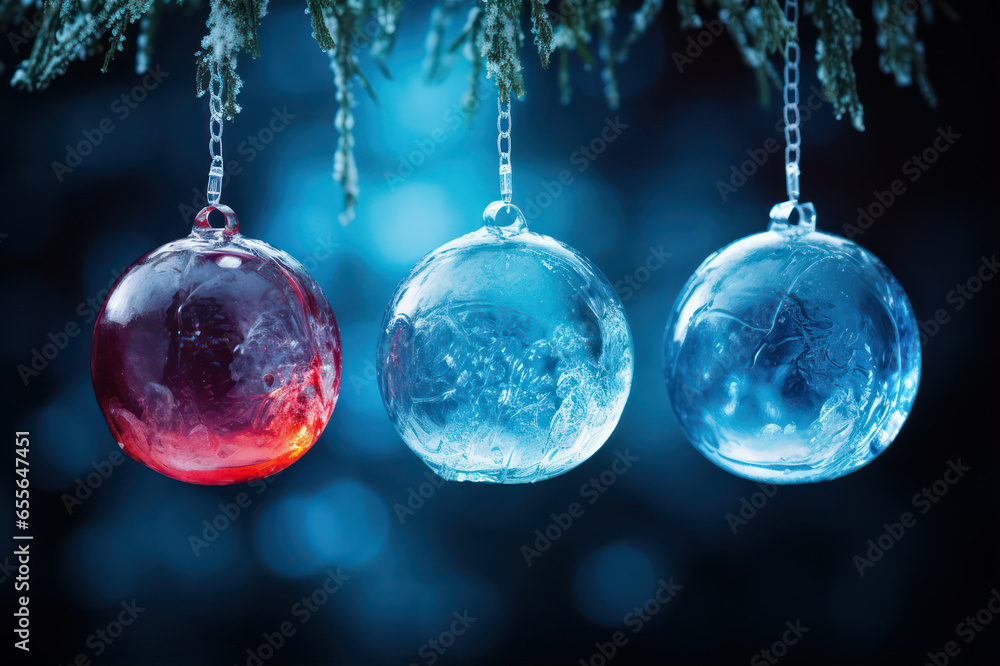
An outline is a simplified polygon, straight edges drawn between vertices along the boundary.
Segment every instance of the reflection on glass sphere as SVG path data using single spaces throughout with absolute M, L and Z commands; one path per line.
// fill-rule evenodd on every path
M 485 227 L 442 246 L 424 258 L 400 284 L 386 312 L 377 363 L 380 388 L 389 416 L 404 441 L 438 474 L 446 479 L 511 483 L 532 482 L 561 474 L 590 457 L 610 436 L 626 403 L 632 376 L 632 340 L 623 307 L 610 284 L 597 268 L 573 249 L 551 238 L 528 231 L 520 211 L 510 206 L 516 220 L 504 227 L 494 222 L 500 203 L 487 208 Z
M 867 464 L 894 440 L 909 412 L 918 389 L 920 365 L 919 331 L 912 309 L 900 284 L 877 258 L 848 239 L 784 225 L 772 225 L 772 230 L 738 240 L 709 257 L 690 278 L 676 302 L 665 332 L 663 354 L 664 372 L 672 405 L 685 435 L 706 457 L 730 472 L 752 479 L 776 483 L 810 482 L 839 477 Z
M 290 256 L 262 242 L 239 235 L 237 219 L 228 208 L 220 207 L 230 223 L 225 230 L 212 228 L 206 222 L 210 207 L 200 212 L 191 235 L 158 248 L 136 261 L 123 275 L 109 295 L 96 321 L 92 349 L 92 374 L 95 396 L 118 444 L 135 459 L 172 478 L 200 484 L 230 484 L 260 478 L 283 469 L 303 455 L 319 437 L 334 408 L 340 387 L 341 352 L 338 326 L 326 296 L 301 265 Z

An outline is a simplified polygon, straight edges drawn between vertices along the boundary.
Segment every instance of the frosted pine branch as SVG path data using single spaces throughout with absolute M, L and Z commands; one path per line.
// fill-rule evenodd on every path
M 539 55 L 543 68 L 549 67 L 550 56 L 554 48 L 553 39 L 553 30 L 545 7 L 549 0 L 530 0 L 531 4 L 531 10 L 532 32 L 535 36 L 534 42 L 538 49 Z
M 873 4 L 873 13 L 878 26 L 877 43 L 881 51 L 879 63 L 883 72 L 893 75 L 897 85 L 901 87 L 909 86 L 916 78 L 918 87 L 928 103 L 932 107 L 937 105 L 937 99 L 927 75 L 923 42 L 916 35 L 918 17 L 916 13 L 907 13 L 908 4 L 901 0 L 875 0 Z M 927 24 L 933 20 L 933 6 L 929 2 L 921 8 Z
M 518 53 L 520 29 L 519 24 L 521 0 L 485 0 L 485 12 L 480 43 L 480 54 L 486 61 L 487 77 L 495 79 L 501 99 L 523 96 L 524 92 L 522 69 Z
M 855 74 L 851 60 L 854 51 L 860 47 L 861 37 L 861 24 L 843 0 L 815 0 L 805 6 L 812 12 L 813 20 L 820 32 L 816 48 L 816 59 L 819 64 L 818 75 L 824 87 L 825 95 L 833 106 L 835 115 L 839 119 L 847 112 L 850 116 L 854 127 L 860 131 L 864 131 L 863 108 L 858 95 Z
M 375 12 L 378 30 L 370 48 L 370 55 L 372 59 L 386 77 L 391 78 L 388 68 L 388 60 L 398 34 L 399 17 L 402 7 L 402 0 L 382 0 L 376 7 Z
M 146 73 L 151 62 L 155 38 L 160 26 L 160 20 L 165 0 L 154 0 L 146 14 L 141 18 L 139 32 L 136 42 L 136 73 L 142 75 Z
M 465 0 L 446 0 L 432 9 L 431 15 L 430 26 L 425 39 L 425 49 L 424 72 L 427 82 L 433 82 L 441 79 L 444 71 L 444 59 L 447 47 L 445 42 L 447 29 L 450 25 L 452 17 L 458 10 Z M 478 7 L 474 7 L 472 11 L 479 12 Z
M 235 101 L 244 83 L 236 71 L 238 54 L 242 51 L 255 58 L 260 56 L 257 38 L 257 27 L 267 11 L 267 0 L 211 0 L 209 17 L 206 23 L 208 33 L 201 42 L 201 48 L 195 55 L 198 63 L 197 80 L 197 93 L 199 97 L 205 93 L 204 82 L 209 76 L 213 64 L 218 64 L 223 80 L 224 95 L 223 110 L 227 119 L 232 120 L 241 109 Z
M 616 15 L 616 0 L 607 0 L 598 4 L 598 22 L 597 20 L 600 48 L 599 53 L 604 65 L 601 75 L 604 86 L 605 97 L 609 107 L 613 110 L 619 109 L 620 99 L 615 71 L 615 51 L 613 43 L 614 20 Z
M 662 8 L 663 0 L 644 0 L 642 6 L 632 15 L 632 26 L 619 48 L 617 60 L 624 63 L 627 59 L 631 46 L 637 42 L 647 31 L 653 24 L 656 17 Z
M 438 0 L 426 39 L 426 78 L 436 81 L 446 72 L 446 55 L 460 50 L 470 62 L 468 85 L 460 100 L 468 118 L 480 105 L 482 71 L 495 80 L 502 96 L 520 96 L 525 92 L 521 56 L 528 20 L 541 65 L 548 66 L 552 53 L 558 50 L 557 88 L 562 103 L 569 103 L 572 97 L 571 60 L 578 57 L 586 70 L 599 69 L 608 106 L 616 107 L 621 100 L 616 79 L 637 40 L 652 30 L 664 0 L 645 0 L 627 20 L 617 15 L 618 0 Z M 13 24 L 7 36 L 14 53 L 31 43 L 31 52 L 12 74 L 11 84 L 31 91 L 45 88 L 73 62 L 103 54 L 104 68 L 125 44 L 126 31 L 134 22 L 139 24 L 135 44 L 136 71 L 141 74 L 148 68 L 162 13 L 182 3 L 197 9 L 208 3 L 207 32 L 197 53 L 197 95 L 204 94 L 204 83 L 213 63 L 219 63 L 225 92 L 224 114 L 231 119 L 240 109 L 235 100 L 243 84 L 236 69 L 240 52 L 259 57 L 257 29 L 267 10 L 267 0 L 64 0 L 0 0 L 0 28 Z M 330 59 L 338 108 L 335 121 L 338 134 L 333 173 L 344 192 L 345 210 L 341 221 L 350 220 L 359 197 L 358 174 L 354 154 L 353 82 L 357 81 L 374 99 L 374 92 L 358 65 L 358 52 L 366 46 L 375 64 L 388 76 L 387 60 L 399 32 L 404 0 L 303 0 L 316 41 Z M 753 70 L 765 105 L 771 88 L 781 88 L 775 64 L 786 41 L 795 37 L 794 28 L 784 19 L 783 0 L 676 0 L 682 28 L 706 29 L 702 16 L 721 21 L 744 63 Z M 801 0 L 803 16 L 810 16 L 821 32 L 815 49 L 820 79 L 837 116 L 850 113 L 853 126 L 863 130 L 863 112 L 851 57 L 860 44 L 860 24 L 845 0 Z M 926 24 L 932 19 L 932 6 L 954 20 L 954 11 L 942 0 L 916 4 L 903 0 L 873 0 L 881 67 L 901 87 L 915 82 L 931 106 L 937 102 L 927 74 L 924 43 L 916 36 L 921 13 Z M 457 38 L 449 33 L 452 17 L 468 8 L 467 19 Z M 27 20 L 32 23 L 33 44 L 22 28 Z M 620 41 L 615 30 L 628 30 Z M 525 2 L 529 18 L 521 19 Z

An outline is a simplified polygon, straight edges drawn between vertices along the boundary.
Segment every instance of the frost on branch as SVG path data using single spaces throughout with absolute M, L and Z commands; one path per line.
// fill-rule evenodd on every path
M 785 18 L 785 12 L 779 0 L 759 0 L 759 10 L 761 34 L 760 45 L 765 53 L 782 52 L 787 42 L 797 40 L 796 27 Z
M 338 108 L 334 122 L 338 137 L 333 163 L 333 179 L 340 184 L 344 194 L 344 210 L 339 216 L 340 223 L 346 225 L 354 218 L 360 192 L 358 171 L 354 153 L 355 140 L 353 130 L 355 121 L 353 110 L 355 98 L 351 87 L 356 79 L 377 104 L 375 93 L 359 66 L 357 46 L 370 45 L 370 55 L 383 72 L 388 75 L 384 62 L 394 43 L 400 6 L 399 0 L 350 0 L 350 2 L 326 2 L 321 10 L 325 31 L 336 45 L 327 51 L 334 77 L 335 94 Z
M 761 104 L 766 107 L 769 103 L 771 86 L 781 87 L 776 70 L 767 57 L 777 44 L 784 44 L 788 29 L 784 21 L 777 23 L 770 19 L 772 11 L 741 0 L 703 0 L 702 4 L 718 16 L 713 20 L 722 21 L 730 38 L 736 46 L 742 62 L 755 73 Z M 678 8 L 682 18 L 682 27 L 705 30 L 704 22 L 696 10 L 695 0 L 679 0 Z M 765 4 L 770 0 L 762 0 Z
M 796 39 L 795 28 L 784 19 L 784 0 L 676 0 L 682 28 L 704 29 L 704 23 L 698 12 L 698 5 L 717 16 L 736 45 L 744 63 L 755 72 L 763 105 L 769 100 L 769 82 L 780 89 L 781 82 L 768 56 L 781 51 L 787 39 Z M 802 0 L 801 13 L 810 16 L 820 32 L 816 48 L 819 75 L 827 100 L 831 103 L 838 118 L 848 113 L 856 130 L 864 130 L 863 107 L 859 98 L 852 59 L 861 42 L 861 26 L 845 0 Z M 873 0 L 873 10 L 878 26 L 878 42 L 881 50 L 880 65 L 885 72 L 893 74 L 898 85 L 907 85 L 914 79 L 932 107 L 937 101 L 927 77 L 923 43 L 915 38 L 916 17 L 906 11 L 921 7 L 927 23 L 931 18 L 931 3 L 908 0 Z M 949 6 L 942 1 L 933 3 L 953 19 L 957 18 Z
M 530 14 L 531 29 L 543 68 L 547 68 L 553 53 L 558 51 L 559 65 L 557 79 L 561 99 L 565 104 L 571 100 L 570 53 L 576 53 L 589 71 L 598 63 L 588 45 L 596 41 L 605 95 L 609 106 L 615 109 L 619 102 L 616 65 L 625 61 L 629 48 L 645 34 L 662 6 L 662 0 L 646 0 L 631 18 L 632 28 L 620 45 L 615 42 L 618 0 L 471 0 L 472 8 L 461 35 L 448 52 L 453 51 L 473 37 L 479 53 L 470 56 L 474 81 L 484 61 L 488 77 L 496 79 L 501 97 L 522 95 L 524 91 L 523 74 L 520 52 L 525 38 L 521 23 L 522 4 L 527 3 Z M 448 18 L 465 0 L 442 0 L 432 13 L 430 29 L 426 40 L 427 56 L 425 69 L 431 78 L 437 78 L 441 70 L 443 36 L 448 26 Z M 478 92 L 464 95 L 467 109 L 478 104 Z M 551 7 L 558 1 L 558 8 Z
M 861 24 L 843 0 L 814 0 L 805 6 L 811 10 L 813 20 L 820 32 L 816 49 L 816 59 L 819 64 L 818 75 L 823 85 L 826 98 L 833 106 L 835 115 L 839 119 L 846 113 L 850 114 L 853 126 L 860 131 L 864 131 L 863 108 L 858 96 L 855 74 L 851 60 L 853 51 L 861 47 Z
M 353 131 L 354 122 L 353 107 L 355 103 L 352 87 L 352 83 L 355 73 L 359 73 L 357 59 L 351 46 L 352 18 L 350 14 L 342 13 L 335 9 L 324 16 L 329 31 L 339 44 L 329 51 L 330 67 L 334 74 L 334 80 L 338 109 L 335 117 L 334 124 L 339 136 L 333 163 L 333 179 L 341 185 L 344 195 L 344 209 L 337 218 L 345 225 L 354 218 L 356 204 L 360 193 L 357 168 L 354 153 L 355 141 Z
M 483 57 L 478 47 L 481 33 L 484 13 L 477 5 L 470 10 L 463 35 L 465 36 L 463 52 L 471 64 L 469 80 L 469 85 L 461 100 L 463 110 L 468 118 L 479 108 L 479 81 L 484 65 Z M 464 40 L 460 39 L 453 48 L 457 47 Z
M 521 32 L 519 24 L 521 0 L 485 0 L 485 13 L 479 47 L 480 53 L 486 60 L 487 77 L 495 78 L 501 100 L 524 96 L 524 91 L 522 69 L 518 52 Z
M 159 28 L 163 5 L 162 0 L 154 0 L 146 14 L 141 18 L 139 32 L 136 42 L 136 73 L 141 75 L 147 73 L 152 57 L 154 40 Z
M 479 108 L 482 70 L 496 79 L 502 95 L 523 95 L 524 85 L 520 52 L 525 40 L 521 13 L 530 15 L 531 33 L 543 67 L 558 52 L 557 84 L 561 100 L 568 104 L 572 96 L 571 59 L 575 53 L 587 70 L 599 68 L 609 107 L 619 104 L 617 77 L 635 43 L 652 29 L 664 0 L 636 0 L 637 10 L 628 17 L 618 11 L 618 0 L 438 0 L 426 41 L 426 78 L 438 81 L 448 70 L 447 55 L 460 50 L 470 62 L 469 85 L 461 100 L 467 116 Z M 183 3 L 159 0 L 0 0 L 0 27 L 11 26 L 6 38 L 16 54 L 31 41 L 27 34 L 36 33 L 30 53 L 12 75 L 11 84 L 30 90 L 43 89 L 73 61 L 104 54 L 105 69 L 115 51 L 122 50 L 128 25 L 139 22 L 135 69 L 141 74 L 149 67 L 161 13 Z M 387 59 L 396 39 L 405 0 L 303 0 L 316 41 L 330 57 L 338 109 L 335 124 L 339 134 L 333 174 L 344 190 L 345 206 L 342 222 L 351 218 L 358 196 L 358 177 L 353 151 L 353 81 L 357 81 L 375 97 L 358 64 L 358 52 L 366 45 L 373 62 L 388 76 Z M 676 0 L 682 28 L 706 30 L 700 11 L 723 25 L 743 62 L 755 72 L 763 103 L 780 82 L 772 58 L 796 32 L 784 18 L 783 0 Z M 235 69 L 240 51 L 258 57 L 257 28 L 267 9 L 267 0 L 182 0 L 185 8 L 203 9 L 208 4 L 208 32 L 197 55 L 199 95 L 212 63 L 219 62 L 225 91 L 224 114 L 231 119 L 239 110 L 236 99 L 242 83 Z M 820 77 L 837 116 L 848 113 L 857 129 L 863 129 L 862 110 L 851 60 L 860 43 L 860 24 L 844 0 L 800 0 L 803 16 L 811 15 L 820 32 L 816 51 Z M 927 24 L 932 21 L 931 3 L 908 0 L 873 0 L 881 67 L 901 86 L 915 82 L 932 106 L 936 99 L 927 75 L 923 43 L 916 37 L 919 10 Z M 450 20 L 468 7 L 466 22 L 448 49 Z M 954 20 L 954 11 L 942 0 L 934 0 L 933 6 Z M 628 29 L 623 39 L 616 40 L 615 29 Z
M 371 42 L 369 53 L 373 61 L 379 68 L 385 77 L 392 79 L 388 67 L 388 59 L 394 45 L 398 32 L 399 17 L 402 6 L 402 0 L 384 0 L 376 3 L 375 12 L 377 31 Z
M 224 98 L 223 109 L 226 118 L 232 120 L 241 109 L 235 100 L 243 84 L 236 70 L 239 51 L 246 51 L 253 59 L 260 56 L 257 38 L 257 27 L 267 11 L 267 0 L 211 0 L 209 17 L 206 24 L 209 31 L 202 41 L 200 50 L 195 53 L 197 61 L 197 93 L 199 97 L 205 93 L 204 81 L 209 78 L 213 62 L 218 64 L 223 81 Z
M 936 96 L 927 75 L 923 42 L 916 37 L 918 18 L 911 3 L 901 0 L 875 0 L 873 10 L 878 27 L 877 43 L 881 51 L 879 62 L 882 71 L 893 75 L 897 85 L 903 87 L 910 85 L 915 78 L 918 87 L 930 106 L 937 106 Z M 920 9 L 925 22 L 929 24 L 933 21 L 933 4 L 925 3 Z M 955 21 L 957 17 L 948 5 L 940 2 L 939 7 Z
M 431 13 L 431 23 L 425 39 L 425 49 L 424 72 L 427 82 L 436 82 L 442 79 L 446 73 L 445 56 L 446 46 L 445 41 L 445 35 L 453 17 L 465 0 L 445 0 L 440 4 L 434 7 Z M 478 12 L 478 6 L 473 10 Z
M 334 0 L 307 0 L 306 14 L 310 16 L 311 26 L 313 30 L 313 36 L 323 51 L 332 51 L 335 47 L 335 41 L 326 20 L 327 15 L 335 10 L 335 4 Z
M 543 68 L 547 68 L 549 64 L 551 54 L 554 48 L 553 41 L 553 32 L 549 17 L 545 7 L 549 0 L 531 0 L 531 10 L 532 32 L 535 36 L 534 42 L 537 47 Z
M 102 71 L 106 71 L 113 54 L 123 47 L 125 28 L 149 10 L 153 0 L 114 0 L 83 3 L 69 1 L 61 4 L 57 2 L 38 3 L 38 7 L 12 0 L 7 0 L 0 7 L 0 15 L 6 19 L 15 16 L 14 7 L 19 5 L 21 12 L 32 8 L 38 31 L 29 58 L 21 62 L 10 83 L 27 90 L 38 90 L 46 88 L 54 78 L 64 73 L 71 61 L 93 55 L 98 49 L 97 41 L 109 30 L 112 35 Z M 26 39 L 11 31 L 9 35 L 10 41 Z
M 627 58 L 629 50 L 633 44 L 637 42 L 647 31 L 653 24 L 656 17 L 662 9 L 663 0 L 644 0 L 642 6 L 632 16 L 632 26 L 619 48 L 617 58 L 619 62 L 624 62 Z

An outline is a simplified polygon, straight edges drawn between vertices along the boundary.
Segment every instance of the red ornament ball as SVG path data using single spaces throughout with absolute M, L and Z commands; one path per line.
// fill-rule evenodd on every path
M 298 460 L 318 439 L 334 409 L 341 383 L 341 343 L 336 319 L 326 296 L 299 262 L 266 243 L 239 235 L 237 218 L 229 207 L 218 205 L 204 208 L 196 218 L 191 236 L 164 245 L 137 260 L 120 278 L 106 300 L 96 322 L 92 347 L 92 377 L 96 398 L 114 437 L 130 456 L 162 474 L 186 482 L 217 485 L 243 482 L 273 474 Z M 211 228 L 207 216 L 214 208 L 226 215 L 226 228 Z

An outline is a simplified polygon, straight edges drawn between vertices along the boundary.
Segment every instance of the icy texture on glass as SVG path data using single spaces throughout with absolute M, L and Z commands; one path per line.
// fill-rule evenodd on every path
M 333 410 L 340 387 L 341 352 L 338 327 L 326 296 L 297 260 L 263 242 L 218 229 L 195 229 L 191 235 L 163 246 L 141 258 L 124 273 L 106 301 L 96 322 L 92 350 L 92 376 L 96 397 L 114 437 L 127 453 L 156 471 L 182 481 L 205 484 L 229 484 L 263 477 L 285 468 L 305 453 L 320 435 Z
M 610 283 L 596 267 L 574 250 L 552 238 L 527 231 L 520 213 L 509 227 L 487 226 L 441 247 L 423 259 L 399 286 L 386 312 L 377 365 L 380 388 L 389 416 L 402 438 L 436 473 L 446 479 L 509 483 L 535 482 L 566 472 L 591 456 L 611 436 L 627 400 L 632 376 L 632 340 L 624 310 Z
M 664 370 L 672 406 L 687 437 L 706 457 L 730 472 L 752 479 L 776 483 L 810 482 L 840 477 L 868 463 L 894 440 L 909 412 L 918 388 L 920 364 L 919 332 L 910 304 L 900 284 L 877 258 L 847 239 L 816 232 L 805 233 L 769 231 L 741 239 L 709 257 L 691 277 L 676 302 L 664 338 Z

